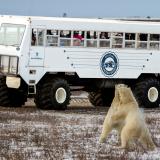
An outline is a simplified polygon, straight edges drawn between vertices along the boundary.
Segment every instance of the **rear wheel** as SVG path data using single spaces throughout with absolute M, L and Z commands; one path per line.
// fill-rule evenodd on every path
M 35 102 L 38 108 L 45 109 L 49 109 L 62 110 L 66 109 L 68 104 L 69 104 L 71 92 L 70 94 L 70 88 L 66 80 L 59 78 L 55 78 L 53 79 L 47 79 L 40 83 L 37 87 L 37 92 L 35 98 Z
M 159 80 L 158 80 L 155 78 L 148 78 L 150 79 L 145 79 L 137 83 L 134 88 L 133 91 L 140 106 L 143 107 L 149 108 L 149 107 L 153 108 L 154 107 L 159 107 L 160 101 L 160 84 Z
M 90 92 L 88 97 L 90 102 L 91 102 L 92 105 L 97 106 L 110 106 L 114 97 L 114 90 L 113 88 L 109 88 L 107 89 L 102 90 L 95 92 Z

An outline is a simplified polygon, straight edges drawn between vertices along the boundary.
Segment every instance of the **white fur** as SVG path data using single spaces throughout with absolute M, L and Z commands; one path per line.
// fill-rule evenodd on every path
M 119 133 L 121 138 L 121 147 L 123 148 L 127 148 L 129 144 L 129 141 L 133 141 L 135 138 L 140 140 L 140 141 L 144 146 L 144 147 L 152 150 L 156 147 L 155 146 L 151 138 L 149 131 L 145 122 L 144 116 L 141 110 L 139 109 L 138 104 L 135 98 L 132 93 L 131 89 L 126 86 L 126 85 L 121 84 L 116 86 L 115 91 L 115 96 L 106 116 L 103 126 L 102 132 L 100 138 L 100 142 L 104 142 L 105 139 L 112 129 L 116 129 Z

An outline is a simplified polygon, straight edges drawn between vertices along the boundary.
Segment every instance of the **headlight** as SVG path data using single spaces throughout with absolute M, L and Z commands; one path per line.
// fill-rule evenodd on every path
M 8 74 L 6 73 L 11 74 L 17 74 L 17 69 L 18 61 L 18 57 L 9 56 L 5 56 L 1 55 L 0 58 L 0 72 L 4 73 Z

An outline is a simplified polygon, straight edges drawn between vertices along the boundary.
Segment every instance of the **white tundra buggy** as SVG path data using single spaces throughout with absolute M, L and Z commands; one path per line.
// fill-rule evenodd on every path
M 52 109 L 61 110 L 65 109 L 69 103 L 72 91 L 77 90 L 83 90 L 88 92 L 90 102 L 95 106 L 109 106 L 114 96 L 114 88 L 116 84 L 123 83 L 131 87 L 140 105 L 144 107 L 158 107 L 160 102 L 160 26 L 160 22 L 152 21 L 111 20 L 97 19 L 67 18 L 35 17 L 9 16 L 0 16 L 0 106 L 20 106 L 24 104 L 28 97 L 34 97 L 35 101 L 37 107 L 43 109 Z

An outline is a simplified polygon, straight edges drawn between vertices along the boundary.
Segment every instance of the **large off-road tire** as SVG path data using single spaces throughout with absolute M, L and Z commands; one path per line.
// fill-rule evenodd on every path
M 64 110 L 66 109 L 68 104 L 69 104 L 71 94 L 70 92 L 70 88 L 66 80 L 65 80 L 61 78 L 46 78 L 45 80 L 40 83 L 37 87 L 37 90 L 35 98 L 35 102 L 37 107 L 43 109 L 51 109 L 60 110 Z
M 0 76 L 0 106 L 7 107 L 21 107 L 27 100 L 27 84 L 26 86 L 23 81 L 22 79 L 21 84 L 20 88 L 17 89 L 13 88 L 8 88 L 6 84 L 6 77 L 4 76 Z
M 24 91 L 20 89 L 8 88 L 9 98 L 11 108 L 12 107 L 22 107 L 20 106 L 24 105 L 27 100 L 27 92 Z
M 114 97 L 114 88 L 107 88 L 109 89 L 102 90 L 95 92 L 90 92 L 88 97 L 91 104 L 95 106 L 101 106 L 99 107 L 103 106 L 107 106 L 106 107 L 110 106 Z
M 6 77 L 4 76 L 0 76 L 0 106 L 7 107 L 10 105 L 8 92 L 8 88 L 6 84 Z
M 151 108 L 155 107 L 159 107 L 160 101 L 160 83 L 158 79 L 154 78 L 148 78 L 144 79 L 140 81 L 135 85 L 133 89 L 132 89 L 136 98 L 138 102 L 140 107 Z

